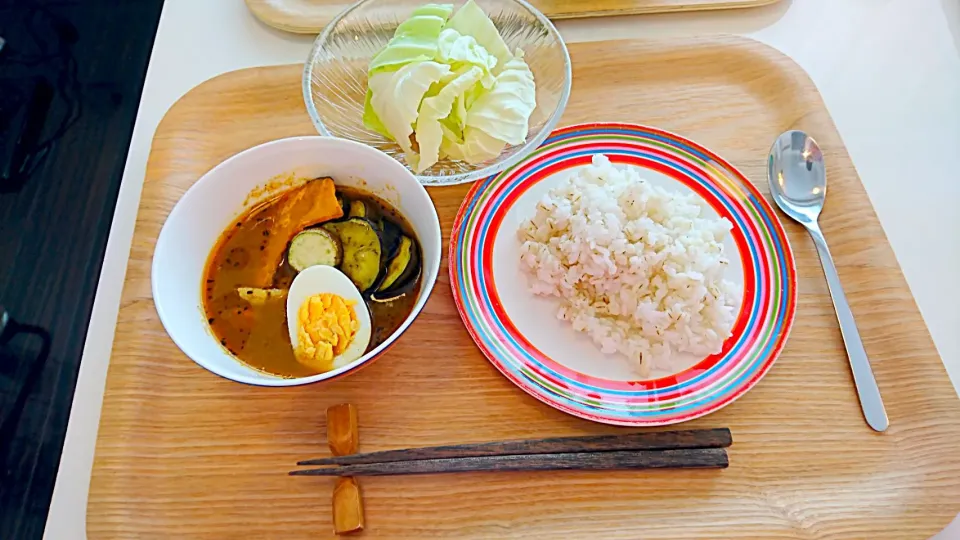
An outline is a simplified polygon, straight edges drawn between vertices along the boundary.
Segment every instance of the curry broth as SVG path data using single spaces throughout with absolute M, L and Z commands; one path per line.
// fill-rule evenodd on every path
M 302 377 L 318 373 L 296 361 L 288 335 L 286 315 L 286 293 L 297 273 L 289 264 L 285 255 L 292 235 L 275 233 L 279 223 L 292 216 L 279 213 L 306 212 L 308 208 L 302 204 L 291 204 L 288 198 L 299 188 L 294 188 L 258 205 L 238 218 L 221 236 L 211 254 L 204 272 L 203 307 L 212 333 L 231 354 L 254 369 L 281 377 Z M 367 353 L 380 344 L 396 331 L 413 309 L 419 294 L 422 279 L 418 278 L 410 292 L 388 303 L 365 301 L 371 317 L 372 331 Z M 336 186 L 336 193 L 350 200 L 360 200 L 374 205 L 384 217 L 400 227 L 404 233 L 416 241 L 412 228 L 393 206 L 378 197 L 358 189 Z M 266 298 L 242 298 L 238 289 L 247 287 L 271 287 L 279 292 Z M 280 252 L 284 254 L 279 262 L 267 255 Z M 263 276 L 269 276 L 268 283 L 262 283 Z M 305 228 L 316 226 L 328 219 Z

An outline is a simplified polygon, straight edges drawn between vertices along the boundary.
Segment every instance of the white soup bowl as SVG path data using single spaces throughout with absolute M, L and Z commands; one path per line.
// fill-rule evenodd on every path
M 313 136 L 282 139 L 262 144 L 230 157 L 200 178 L 181 198 L 168 216 L 157 241 L 151 272 L 152 293 L 159 317 L 169 336 L 186 355 L 205 369 L 233 381 L 261 386 L 294 386 L 328 380 L 351 372 L 381 355 L 406 331 L 422 309 L 434 286 L 441 258 L 441 232 L 435 207 L 425 189 L 403 165 L 376 149 L 344 139 Z M 255 370 L 235 358 L 212 334 L 202 304 L 204 270 L 209 257 L 220 237 L 235 220 L 258 203 L 304 181 L 323 176 L 331 176 L 337 185 L 362 188 L 393 204 L 412 226 L 422 249 L 422 280 L 419 295 L 413 309 L 398 329 L 383 342 L 354 362 L 331 371 L 307 377 L 283 378 Z

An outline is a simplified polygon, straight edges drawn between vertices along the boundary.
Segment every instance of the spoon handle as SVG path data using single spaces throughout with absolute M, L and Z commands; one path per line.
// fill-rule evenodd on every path
M 839 322 L 841 331 L 863 413 L 868 425 L 876 431 L 881 432 L 886 430 L 889 424 L 878 386 L 857 328 L 853 315 L 846 298 L 835 266 L 824 237 L 817 223 L 814 222 L 806 225 L 818 252 Z

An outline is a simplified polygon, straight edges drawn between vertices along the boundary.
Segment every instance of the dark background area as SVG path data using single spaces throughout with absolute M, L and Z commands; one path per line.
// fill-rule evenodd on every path
M 0 0 L 0 36 L 5 42 L 0 51 L 0 304 L 18 323 L 35 326 L 32 335 L 7 331 L 0 339 L 0 540 L 41 538 L 55 480 L 89 318 L 146 71 L 163 0 Z

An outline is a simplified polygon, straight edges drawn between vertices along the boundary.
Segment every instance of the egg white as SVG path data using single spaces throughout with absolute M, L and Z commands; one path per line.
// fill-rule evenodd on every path
M 317 265 L 305 269 L 295 277 L 288 292 L 286 311 L 291 344 L 295 349 L 298 342 L 298 311 L 306 299 L 317 294 L 328 293 L 339 296 L 348 301 L 354 302 L 353 306 L 359 323 L 359 328 L 352 341 L 342 354 L 333 359 L 334 368 L 342 367 L 362 357 L 368 346 L 371 338 L 371 321 L 369 312 L 359 290 L 347 276 L 332 266 Z

